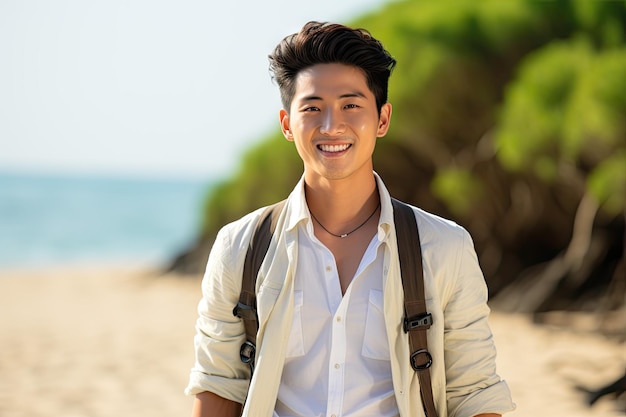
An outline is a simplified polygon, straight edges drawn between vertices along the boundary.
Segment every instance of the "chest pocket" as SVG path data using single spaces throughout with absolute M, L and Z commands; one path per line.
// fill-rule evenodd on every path
M 390 360 L 390 356 L 388 340 L 385 325 L 383 303 L 383 292 L 379 290 L 371 289 L 368 303 L 364 338 L 362 350 L 362 355 L 367 358 L 378 360 Z
M 293 316 L 290 333 L 288 341 L 286 357 L 291 358 L 301 356 L 305 353 L 303 336 L 302 321 L 303 292 L 297 289 L 294 293 L 294 307 Z

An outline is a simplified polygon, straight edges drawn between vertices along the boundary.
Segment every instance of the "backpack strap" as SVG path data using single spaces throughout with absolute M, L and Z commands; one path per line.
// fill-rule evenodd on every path
M 411 367 L 417 372 L 419 378 L 421 398 L 424 408 L 427 417 L 436 417 L 437 413 L 434 404 L 431 382 L 430 369 L 432 362 L 432 357 L 428 350 L 427 341 L 427 330 L 433 323 L 432 315 L 428 313 L 426 308 L 421 246 L 418 229 L 413 209 L 408 205 L 392 198 L 392 202 L 394 210 L 394 219 L 404 295 L 405 313 L 403 324 L 404 331 L 409 334 L 410 356 Z
M 284 200 L 266 208 L 256 224 L 245 258 L 242 280 L 242 286 L 239 301 L 233 310 L 233 315 L 243 319 L 246 335 L 246 340 L 241 346 L 240 355 L 241 361 L 249 365 L 253 374 L 254 366 L 256 350 L 256 339 L 258 328 L 258 322 L 256 298 L 256 281 L 258 272 L 267 252 L 280 213 L 286 200 Z
M 427 417 L 437 417 L 432 391 L 430 373 L 432 358 L 428 350 L 426 330 L 432 325 L 432 316 L 426 309 L 422 260 L 419 233 L 413 209 L 409 205 L 392 198 L 396 235 L 405 301 L 405 317 L 403 323 L 403 330 L 408 333 L 411 354 L 410 359 L 411 366 L 418 374 L 422 402 Z M 256 306 L 256 278 L 269 246 L 280 213 L 285 203 L 285 199 L 267 208 L 258 220 L 245 258 L 241 292 L 239 301 L 233 310 L 233 314 L 243 319 L 246 335 L 246 342 L 241 346 L 240 355 L 242 362 L 249 364 L 253 374 L 256 349 L 256 337 L 258 329 L 258 320 Z

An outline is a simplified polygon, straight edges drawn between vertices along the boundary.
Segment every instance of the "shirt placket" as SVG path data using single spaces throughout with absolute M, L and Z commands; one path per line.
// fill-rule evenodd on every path
M 331 255 L 325 259 L 326 263 L 326 292 L 328 299 L 329 308 L 333 316 L 328 367 L 329 367 L 328 378 L 327 417 L 337 417 L 341 416 L 344 392 L 346 349 L 346 340 L 345 319 L 349 295 L 348 291 L 342 298 L 339 279 L 335 265 L 334 259 Z
M 347 298 L 348 294 L 345 295 L 333 317 L 333 323 L 331 335 L 331 346 L 329 358 L 329 371 L 327 417 L 338 417 L 342 415 L 342 409 L 344 393 L 345 375 L 346 351 L 347 346 L 346 341 L 346 331 L 345 324 L 346 310 L 348 303 Z

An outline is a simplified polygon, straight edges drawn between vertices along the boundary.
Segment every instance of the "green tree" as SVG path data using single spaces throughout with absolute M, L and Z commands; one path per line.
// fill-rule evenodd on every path
M 393 1 L 380 10 L 350 23 L 366 28 L 379 38 L 399 61 L 390 83 L 390 100 L 394 106 L 392 127 L 387 137 L 379 141 L 374 157 L 375 168 L 384 178 L 394 196 L 436 213 L 456 220 L 471 231 L 491 291 L 503 308 L 532 311 L 585 305 L 580 300 L 598 299 L 598 293 L 624 285 L 624 256 L 626 79 L 626 1 L 451 0 L 437 1 Z M 204 226 L 196 249 L 184 254 L 173 266 L 177 268 L 202 269 L 211 242 L 220 226 L 256 208 L 284 198 L 301 175 L 302 166 L 293 146 L 282 138 L 278 131 L 247 154 L 237 173 L 216 189 L 207 200 Z

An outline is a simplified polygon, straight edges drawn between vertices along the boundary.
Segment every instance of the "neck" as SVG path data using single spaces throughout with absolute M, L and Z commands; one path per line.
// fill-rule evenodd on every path
M 306 198 L 309 209 L 322 224 L 330 230 L 342 231 L 349 230 L 372 213 L 379 204 L 379 196 L 374 176 L 372 172 L 368 178 L 358 182 L 342 180 L 327 180 L 310 183 L 305 181 L 305 188 Z

